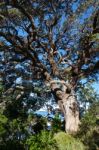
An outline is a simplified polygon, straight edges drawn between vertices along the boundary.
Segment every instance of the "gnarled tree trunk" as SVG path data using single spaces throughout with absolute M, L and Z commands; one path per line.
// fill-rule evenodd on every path
M 71 88 L 66 86 L 63 81 L 59 83 L 61 83 L 62 84 L 58 84 L 53 81 L 52 80 L 51 88 L 55 98 L 60 108 L 64 115 L 65 123 L 65 130 L 66 132 L 71 134 L 77 132 L 79 125 L 79 108 L 77 103 L 76 98 L 74 94 L 74 92 L 72 88 L 71 86 Z

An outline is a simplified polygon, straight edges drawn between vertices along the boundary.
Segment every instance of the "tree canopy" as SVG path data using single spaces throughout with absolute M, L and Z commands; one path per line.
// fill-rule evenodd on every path
M 70 115 L 77 114 L 71 117 L 74 117 L 78 115 L 78 107 L 74 97 L 75 97 L 73 91 L 77 89 L 78 85 L 81 83 L 82 79 L 95 80 L 98 75 L 97 74 L 99 70 L 99 49 L 98 45 L 99 37 L 99 12 L 98 8 L 99 2 L 95 0 L 67 0 L 41 0 L 5 0 L 7 1 L 2 0 L 0 3 L 0 41 L 1 67 L 0 74 L 3 79 L 6 88 L 8 93 L 10 92 L 14 93 L 15 89 L 21 89 L 19 95 L 17 94 L 16 99 L 17 99 L 24 95 L 30 89 L 34 90 L 35 82 L 40 87 L 44 89 L 46 86 L 54 94 L 55 98 L 64 114 L 65 115 L 67 110 L 67 104 L 69 109 Z M 65 118 L 71 118 L 69 115 Z M 20 85 L 19 82 L 23 82 Z M 67 100 L 67 99 L 69 99 L 69 104 Z M 72 109 L 73 113 L 70 113 Z
M 27 1 L 25 0 L 21 1 L 13 0 L 15 1 L 8 0 L 10 1 L 2 1 L 0 5 L 1 22 L 0 25 L 0 37 L 1 35 L 0 42 L 1 40 L 0 48 L 5 54 L 7 58 L 3 61 L 7 64 L 6 65 L 12 62 L 13 67 L 9 68 L 14 72 L 15 66 L 17 62 L 24 62 L 27 60 L 29 61 L 29 65 L 28 69 L 34 74 L 32 78 L 36 79 L 49 80 L 49 78 L 56 78 L 60 79 L 67 80 L 74 85 L 83 77 L 83 78 L 89 75 L 95 73 L 99 68 L 97 40 L 93 40 L 92 36 L 97 34 L 99 29 L 98 21 L 99 19 L 98 14 L 98 2 L 94 1 L 76 1 L 72 0 L 68 1 L 56 1 L 58 0 L 52 1 L 48 0 L 38 1 L 31 0 Z M 13 56 L 17 53 L 17 57 Z M 22 69 L 20 69 L 21 74 Z

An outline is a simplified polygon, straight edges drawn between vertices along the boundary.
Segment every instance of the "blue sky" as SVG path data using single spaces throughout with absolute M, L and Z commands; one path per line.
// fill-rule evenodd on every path
M 92 85 L 96 92 L 99 94 L 99 81 L 96 83 L 95 83 Z

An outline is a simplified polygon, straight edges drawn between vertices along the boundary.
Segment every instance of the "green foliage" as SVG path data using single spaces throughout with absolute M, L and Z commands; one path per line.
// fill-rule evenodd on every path
M 62 123 L 61 122 L 60 117 L 59 119 L 59 114 L 56 114 L 54 118 L 53 119 L 52 124 L 52 128 L 53 132 L 57 132 L 61 130 Z
M 15 140 L 10 140 L 4 143 L 1 143 L 0 145 L 0 149 L 3 150 L 25 150 L 23 143 L 19 141 Z
M 0 97 L 1 97 L 4 90 L 2 83 L 1 81 L 0 83 Z
M 5 134 L 7 132 L 6 128 L 8 120 L 9 119 L 5 118 L 7 117 L 1 114 L 0 115 L 0 138 L 2 138 Z
M 84 150 L 85 149 L 83 144 L 78 140 L 77 140 L 70 135 L 67 134 L 63 132 L 58 132 L 60 133 L 55 134 L 54 138 L 57 144 L 59 150 Z
M 29 150 L 57 150 L 57 148 L 54 140 L 53 139 L 53 134 L 50 132 L 46 131 L 42 131 L 42 132 L 36 135 L 31 136 L 27 141 L 26 143 L 29 147 Z
M 85 87 L 82 87 L 78 89 L 78 93 L 80 102 L 84 102 L 82 103 L 87 102 L 91 103 L 90 104 L 98 100 L 99 96 L 99 94 L 97 94 L 97 93 L 92 86 L 92 83 L 87 83 Z M 90 82 L 91 82 L 91 81 L 90 80 Z
M 92 41 L 99 41 L 99 33 L 95 33 L 97 34 L 93 34 L 91 38 Z
M 81 121 L 80 129 L 77 135 L 77 137 L 81 139 L 82 141 L 86 146 L 88 150 L 97 150 L 99 147 L 99 102 L 97 102 L 93 104 L 88 111 L 84 116 Z

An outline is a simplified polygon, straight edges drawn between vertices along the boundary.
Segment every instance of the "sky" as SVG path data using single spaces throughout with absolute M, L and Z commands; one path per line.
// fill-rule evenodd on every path
M 98 95 L 99 93 L 99 81 L 97 82 L 96 82 L 92 85 L 95 90 L 97 93 Z

